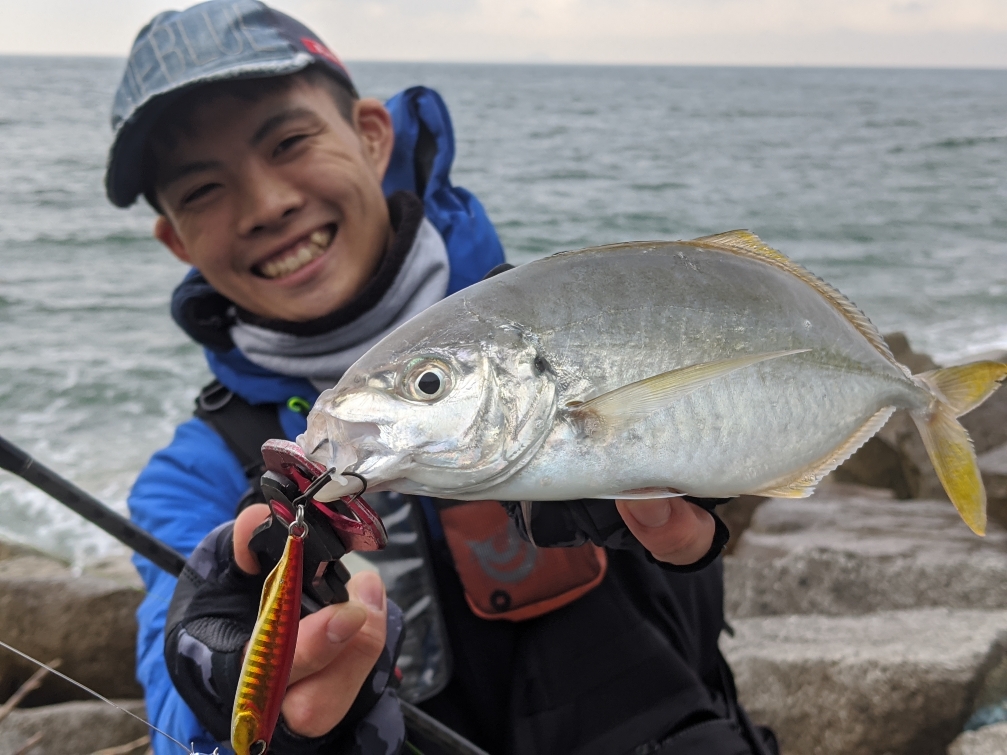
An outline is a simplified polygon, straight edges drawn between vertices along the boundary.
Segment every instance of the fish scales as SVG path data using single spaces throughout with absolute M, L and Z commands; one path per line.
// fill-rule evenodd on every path
M 820 477 L 875 433 L 895 408 L 908 408 L 921 423 L 958 412 L 940 391 L 897 364 L 872 325 L 842 296 L 744 231 L 688 242 L 650 242 L 615 245 L 553 255 L 491 278 L 443 300 L 390 334 L 352 367 L 336 387 L 320 396 L 301 441 L 305 451 L 318 461 L 333 460 L 335 447 L 352 446 L 355 462 L 343 470 L 362 474 L 373 487 L 459 499 L 544 500 L 645 495 L 668 490 L 713 497 L 765 492 L 806 496 Z M 959 377 L 972 387 L 954 389 L 980 402 L 1003 379 L 998 366 Z M 965 486 L 975 509 L 979 496 L 972 478 Z M 438 390 L 427 395 L 420 378 Z

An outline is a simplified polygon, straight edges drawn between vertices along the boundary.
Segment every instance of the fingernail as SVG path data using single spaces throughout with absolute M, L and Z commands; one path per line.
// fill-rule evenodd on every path
M 342 643 L 351 638 L 360 628 L 366 619 L 361 606 L 350 604 L 344 604 L 329 621 L 326 627 L 326 635 L 331 643 Z
M 628 509 L 633 516 L 641 525 L 652 528 L 664 525 L 671 516 L 671 502 L 665 498 L 655 500 L 628 501 Z
M 361 576 L 358 592 L 359 598 L 371 609 L 378 612 L 384 609 L 385 592 L 383 584 L 380 578 L 377 574 L 364 572 Z

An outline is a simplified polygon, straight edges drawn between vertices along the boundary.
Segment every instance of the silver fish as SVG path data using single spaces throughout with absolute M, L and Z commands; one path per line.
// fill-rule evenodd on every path
M 312 460 L 365 479 L 369 488 L 455 499 L 546 500 L 648 497 L 681 493 L 713 498 L 745 494 L 802 497 L 882 427 L 897 407 L 911 410 L 941 480 L 966 523 L 980 535 L 985 529 L 985 495 L 969 436 L 956 418 L 985 400 L 1007 375 L 1007 365 L 986 361 L 912 376 L 893 356 L 869 320 L 837 291 L 744 230 L 683 242 L 626 243 L 562 253 L 512 269 L 448 297 L 395 330 L 356 362 L 334 388 L 321 394 L 297 443 Z M 359 489 L 357 478 L 346 476 L 332 483 L 331 497 Z

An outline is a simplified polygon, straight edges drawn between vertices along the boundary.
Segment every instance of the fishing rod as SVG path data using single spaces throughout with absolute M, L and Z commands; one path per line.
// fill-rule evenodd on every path
M 0 466 L 25 480 L 46 493 L 135 552 L 145 557 L 170 574 L 178 576 L 185 565 L 185 557 L 97 499 L 37 461 L 26 452 L 0 436 Z
M 0 435 L 0 467 L 20 477 L 46 493 L 138 554 L 143 556 L 171 575 L 179 577 L 186 563 L 185 557 L 94 497 L 40 463 L 26 452 Z M 489 755 L 486 752 L 414 705 L 400 699 L 400 704 L 407 727 L 438 746 L 444 748 L 449 755 Z

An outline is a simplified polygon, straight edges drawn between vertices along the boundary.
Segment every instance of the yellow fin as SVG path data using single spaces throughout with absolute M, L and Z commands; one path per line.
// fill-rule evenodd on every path
M 977 407 L 991 395 L 1007 377 L 1007 364 L 990 361 L 981 361 L 964 365 L 939 369 L 919 374 L 915 377 L 937 394 L 939 398 L 945 400 L 955 412 L 955 416 L 961 416 Z
M 930 459 L 945 490 L 964 521 L 976 534 L 984 535 L 986 526 L 986 495 L 973 446 L 966 430 L 957 420 L 953 408 L 949 405 L 939 401 L 934 403 L 929 413 L 914 411 L 910 413 L 921 435 Z
M 749 355 L 693 365 L 652 376 L 605 393 L 584 403 L 570 406 L 571 416 L 591 424 L 592 420 L 611 426 L 634 420 L 666 407 L 700 387 L 732 372 L 761 362 L 808 351 L 810 349 L 798 349 Z
M 694 239 L 692 243 L 701 242 L 705 245 L 717 246 L 723 248 L 752 253 L 774 260 L 794 264 L 785 255 L 764 243 L 756 234 L 744 229 L 740 229 Z
M 829 473 L 837 468 L 881 429 L 895 411 L 895 407 L 884 407 L 873 415 L 839 447 L 823 459 L 815 463 L 809 471 L 800 473 L 796 479 L 773 488 L 760 491 L 754 495 L 784 498 L 801 498 L 810 496 L 820 481 Z
M 883 357 L 908 375 L 908 370 L 895 359 L 883 337 L 862 311 L 839 291 L 778 251 L 765 244 L 759 237 L 747 230 L 736 230 L 683 242 L 692 245 L 726 251 L 762 260 L 797 277 L 814 288 L 832 304 L 875 348 Z

